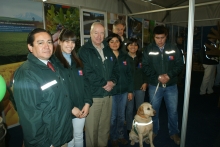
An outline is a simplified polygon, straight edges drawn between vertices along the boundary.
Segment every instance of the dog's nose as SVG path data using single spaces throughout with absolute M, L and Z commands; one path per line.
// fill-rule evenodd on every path
M 153 114 L 156 115 L 156 111 L 154 109 Z

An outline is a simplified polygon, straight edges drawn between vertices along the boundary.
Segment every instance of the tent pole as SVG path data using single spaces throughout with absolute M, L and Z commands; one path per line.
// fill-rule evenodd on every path
M 205 21 L 209 21 L 220 20 L 220 18 L 208 18 L 210 19 L 206 19 L 194 20 L 194 22 Z M 166 24 L 172 24 L 181 23 L 185 23 L 189 21 L 178 21 L 176 22 L 163 22 Z
M 190 90 L 191 76 L 192 62 L 193 44 L 193 38 L 194 26 L 194 22 L 195 4 L 195 0 L 190 0 L 189 3 L 188 23 L 188 28 L 187 49 L 187 53 L 186 70 L 185 88 L 184 94 L 184 98 L 183 113 L 182 121 L 181 138 L 181 142 L 180 147 L 185 147 L 185 142 L 187 126 L 188 112 L 189 102 Z
M 180 9 L 187 8 L 190 6 L 188 5 L 184 6 L 182 6 L 170 8 L 166 8 L 162 9 L 154 10 L 142 12 L 130 14 L 127 14 L 128 16 L 139 15 L 143 14 L 152 13 L 166 11 Z M 194 5 L 196 6 L 204 6 L 212 4 L 220 3 L 220 1 L 211 1 L 213 2 L 208 2 L 197 4 Z

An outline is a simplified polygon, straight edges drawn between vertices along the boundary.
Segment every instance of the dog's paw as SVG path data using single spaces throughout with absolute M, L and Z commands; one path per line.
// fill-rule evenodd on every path
M 146 138 L 145 141 L 146 144 L 149 144 L 150 142 L 149 138 Z
M 132 145 L 135 145 L 135 143 L 132 139 L 130 144 Z

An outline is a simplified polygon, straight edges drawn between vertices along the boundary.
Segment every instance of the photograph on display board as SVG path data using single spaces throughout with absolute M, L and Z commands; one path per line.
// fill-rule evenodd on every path
M 143 19 L 143 47 L 146 47 L 150 42 L 150 38 L 149 25 L 149 20 Z
M 81 25 L 81 32 L 82 30 L 83 34 L 81 34 L 81 44 L 82 46 L 89 37 L 90 39 L 90 31 L 91 25 L 95 22 L 99 22 L 103 24 L 106 29 L 106 14 L 105 12 L 89 10 L 87 9 L 81 9 L 81 22 L 82 20 Z M 105 35 L 107 35 L 107 29 L 105 32 Z
M 116 20 L 120 19 L 118 20 L 123 20 L 126 24 L 126 15 L 124 15 L 113 13 L 109 13 L 108 11 L 107 15 L 107 19 L 108 31 L 108 35 L 112 33 L 113 28 L 113 24 Z M 125 28 L 123 37 L 124 36 L 126 39 L 127 37 L 126 28 Z
M 153 42 L 154 40 L 153 32 L 156 22 L 155 24 L 155 20 L 150 20 L 149 26 L 150 38 L 150 42 Z
M 27 36 L 30 31 L 37 27 L 43 27 L 42 8 L 42 3 L 40 2 L 36 2 L 28 0 L 21 0 L 19 1 L 15 0 L 12 0 L 8 1 L 2 1 L 1 3 L 0 16 L 0 38 L 1 42 L 0 49 L 1 50 L 0 55 L 0 65 L 6 64 L 13 63 L 26 60 L 26 56 L 28 52 L 26 41 Z
M 76 52 L 77 52 L 80 47 L 80 21 L 79 8 L 75 7 L 66 6 L 64 5 L 54 4 L 44 3 L 45 20 L 46 30 L 47 30 L 51 32 L 53 36 L 54 46 L 55 48 L 57 45 L 57 43 L 60 32 L 63 28 L 71 30 L 73 30 L 78 39 L 76 41 L 76 48 L 75 46 Z
M 144 47 L 142 45 L 142 19 L 140 18 L 128 17 L 128 38 L 134 38 L 138 39 L 138 43 L 140 46 L 140 48 Z
M 83 11 L 83 25 L 84 35 L 90 35 L 90 28 L 92 24 L 92 23 L 97 22 L 102 22 L 100 23 L 104 24 L 104 14 L 100 13 L 93 12 L 87 11 Z
M 28 0 L 12 0 L 8 1 L 1 1 L 0 18 L 0 38 L 1 42 L 0 49 L 1 50 L 0 55 L 0 74 L 4 79 L 6 83 L 6 93 L 3 99 L 0 104 L 0 109 L 2 112 L 2 116 L 7 126 L 7 128 L 11 128 L 15 126 L 19 125 L 19 118 L 17 113 L 12 102 L 13 100 L 13 94 L 12 83 L 14 71 L 23 63 L 22 61 L 26 60 L 27 55 L 29 51 L 28 50 L 26 41 L 28 33 L 32 30 L 37 27 L 43 28 L 43 17 L 42 2 L 36 2 Z

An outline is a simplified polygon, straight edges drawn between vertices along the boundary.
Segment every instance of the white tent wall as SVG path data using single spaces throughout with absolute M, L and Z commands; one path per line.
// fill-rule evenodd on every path
M 194 25 L 197 26 L 213 26 L 217 24 L 217 21 L 220 21 L 220 3 L 216 3 L 218 4 L 212 4 L 204 6 L 199 6 L 195 7 L 195 18 L 194 16 L 195 21 Z M 188 24 L 188 9 L 181 9 L 179 10 L 175 10 L 171 11 L 171 15 L 170 18 L 172 23 L 173 21 L 173 24 L 181 26 L 185 26 L 185 28 Z M 203 3 L 207 2 L 207 0 L 197 0 L 196 3 L 196 4 Z M 188 5 L 188 1 L 187 3 L 183 3 L 182 6 L 184 6 Z M 219 19 L 212 20 L 208 20 L 206 19 L 211 19 L 213 18 L 217 18 Z M 171 22 L 167 20 L 166 20 L 166 22 Z M 183 23 L 178 23 L 180 22 L 185 22 Z M 177 23 L 174 23 L 175 22 Z
M 126 2 L 129 8 L 131 9 L 132 13 L 142 12 L 146 11 L 155 10 L 163 8 L 164 7 L 160 7 L 156 5 L 152 5 L 151 3 L 147 2 L 143 2 L 140 0 L 136 2 L 135 2 L 132 0 L 127 0 Z M 161 21 L 165 16 L 166 12 L 160 12 L 156 13 L 153 13 L 141 15 L 134 16 L 132 17 L 143 18 L 150 20 L 155 20 L 159 22 L 161 22 Z M 125 9 L 124 8 L 124 13 L 126 14 L 130 14 L 130 12 L 129 12 Z
M 121 0 L 68 0 L 62 0 L 62 2 L 59 0 L 49 0 L 46 2 L 51 3 L 55 3 L 73 6 L 79 6 L 97 10 L 110 12 L 115 13 L 130 14 L 129 10 L 127 10 L 125 5 L 123 4 Z M 195 26 L 211 26 L 216 25 L 218 20 L 204 20 L 207 19 L 216 18 L 220 18 L 220 3 L 216 3 L 218 4 L 212 4 L 204 6 L 201 6 L 195 7 L 195 20 L 201 20 L 199 21 L 195 21 Z M 171 10 L 169 15 L 165 19 L 164 23 L 168 23 L 173 22 L 170 24 L 173 24 L 186 27 L 188 23 L 188 8 L 184 8 L 184 9 L 175 10 Z M 127 5 L 131 11 L 133 13 L 144 12 L 152 10 L 156 10 L 163 9 L 163 7 L 157 6 L 152 4 L 148 2 L 143 2 L 140 0 L 124 0 Z M 150 20 L 155 20 L 159 22 L 161 22 L 164 18 L 166 14 L 166 10 L 162 12 L 158 12 L 133 16 L 133 17 L 149 19 Z M 210 2 L 210 0 L 196 0 L 196 4 L 208 2 Z M 186 2 L 181 4 L 180 6 L 184 6 L 188 5 L 188 1 Z
M 106 11 L 114 13 L 118 13 L 118 0 L 61 0 L 63 1 L 57 0 L 49 0 L 46 2 L 50 3 L 54 3 L 66 5 L 75 6 L 79 6 L 87 8 L 92 9 L 103 11 Z

